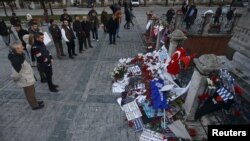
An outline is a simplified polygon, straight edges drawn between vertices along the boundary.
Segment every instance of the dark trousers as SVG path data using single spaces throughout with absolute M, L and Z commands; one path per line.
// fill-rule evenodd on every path
M 86 49 L 89 47 L 92 47 L 91 40 L 90 41 L 90 36 L 89 36 L 87 37 L 86 38 L 84 44 Z M 87 45 L 88 43 L 88 46 Z
M 116 33 L 109 33 L 109 38 L 110 44 L 115 44 L 116 42 Z
M 219 23 L 219 17 L 214 17 L 214 24 L 215 24 Z
M 73 41 L 67 42 L 66 42 L 68 49 L 68 53 L 69 57 L 72 57 L 73 54 L 75 54 L 75 46 L 74 39 Z
M 54 44 L 56 49 L 57 57 L 60 59 L 62 55 L 64 55 L 63 47 L 62 42 L 61 40 L 54 40 Z
M 124 28 L 125 28 L 129 29 L 130 27 L 130 19 L 128 22 L 127 20 L 124 26 Z
M 79 35 L 77 36 L 78 38 L 79 44 L 78 42 L 79 46 L 79 52 L 83 51 L 83 42 L 84 44 L 86 49 L 85 41 L 86 43 L 86 38 L 82 37 L 84 36 Z
M 37 107 L 38 105 L 35 94 L 35 89 L 34 85 L 30 85 L 32 86 L 23 87 L 26 97 L 27 100 L 30 106 L 33 108 Z
M 92 30 L 92 35 L 93 39 L 99 40 L 98 39 L 98 31 L 97 27 L 94 27 Z
M 45 74 L 49 88 L 49 89 L 53 89 L 54 87 L 53 88 L 52 75 L 53 75 L 52 70 L 52 65 L 50 64 L 38 64 L 39 67 L 41 72 L 43 72 Z

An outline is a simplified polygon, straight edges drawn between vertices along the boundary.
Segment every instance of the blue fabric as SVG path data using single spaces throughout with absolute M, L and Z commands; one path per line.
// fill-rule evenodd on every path
M 153 105 L 152 105 L 154 109 L 164 109 L 168 108 L 167 102 L 166 99 L 166 94 L 165 92 L 161 92 L 160 90 L 164 85 L 164 81 L 161 79 L 159 79 L 157 80 L 154 79 L 150 81 L 151 93 L 151 98 L 153 99 L 151 99 L 153 103 Z

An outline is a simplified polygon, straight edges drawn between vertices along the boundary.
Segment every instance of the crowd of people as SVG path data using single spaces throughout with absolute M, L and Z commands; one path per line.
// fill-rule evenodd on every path
M 47 44 L 45 44 L 45 33 L 47 32 L 41 30 L 40 23 L 37 19 L 33 19 L 31 14 L 26 15 L 28 23 L 27 24 L 28 28 L 26 29 L 22 27 L 21 20 L 13 12 L 10 22 L 14 28 L 21 42 L 15 42 L 9 45 L 10 49 L 8 57 L 12 66 L 12 78 L 17 85 L 23 88 L 28 102 L 34 111 L 35 110 L 40 109 L 44 107 L 44 102 L 36 99 L 36 94 L 34 85 L 37 78 L 34 75 L 32 67 L 36 67 L 39 73 L 41 83 L 47 83 L 48 87 L 51 92 L 58 92 L 59 86 L 54 83 L 52 78 L 53 74 L 53 64 L 54 60 L 51 53 L 47 48 Z M 66 56 L 73 60 L 80 53 L 82 53 L 86 50 L 93 47 L 91 40 L 91 34 L 93 41 L 99 41 L 98 30 L 101 24 L 103 25 L 103 32 L 109 34 L 109 43 L 116 45 L 116 38 L 120 38 L 119 32 L 122 19 L 122 15 L 121 6 L 117 5 L 113 5 L 111 8 L 113 12 L 111 18 L 105 9 L 102 11 L 100 20 L 94 6 L 93 6 L 86 16 L 81 17 L 77 15 L 72 16 L 68 14 L 67 9 L 63 9 L 63 13 L 60 17 L 61 26 L 53 19 L 49 19 L 48 10 L 44 11 L 44 21 L 48 26 L 48 30 L 51 35 L 54 46 L 56 51 L 56 55 L 59 60 Z M 132 8 L 124 2 L 124 10 L 126 23 L 123 28 L 130 29 L 130 23 L 134 24 L 132 20 L 134 16 L 132 12 Z M 0 34 L 4 39 L 9 33 L 6 23 L 1 18 L 0 23 Z M 63 46 L 63 41 L 66 43 L 68 55 L 66 55 Z M 76 39 L 77 43 L 78 47 L 76 47 Z
M 13 13 L 9 23 L 14 27 L 21 42 L 14 42 L 10 47 L 10 52 L 8 56 L 13 68 L 12 71 L 12 79 L 21 87 L 23 87 L 25 93 L 28 101 L 33 110 L 42 108 L 44 105 L 43 101 L 37 101 L 35 95 L 35 89 L 34 87 L 35 79 L 32 68 L 36 66 L 40 76 L 41 83 L 47 83 L 48 87 L 51 92 L 58 92 L 58 85 L 54 84 L 52 79 L 53 71 L 53 58 L 44 41 L 45 36 L 44 33 L 39 26 L 39 22 L 30 15 L 27 14 L 28 21 L 28 30 L 24 29 L 21 24 L 21 20 Z M 69 59 L 73 59 L 86 50 L 93 47 L 91 40 L 91 34 L 93 41 L 99 41 L 98 30 L 101 24 L 103 25 L 103 32 L 109 34 L 109 41 L 110 45 L 116 45 L 116 38 L 121 38 L 119 33 L 122 21 L 122 11 L 120 5 L 112 5 L 111 8 L 113 12 L 111 18 L 105 9 L 102 11 L 100 20 L 94 6 L 91 9 L 87 15 L 82 17 L 75 15 L 72 19 L 72 16 L 68 14 L 67 9 L 63 9 L 63 14 L 60 16 L 61 26 L 56 23 L 54 19 L 49 19 L 46 13 L 45 22 L 49 24 L 48 30 L 51 35 L 55 47 L 57 59 L 61 59 L 68 55 Z M 196 19 L 198 10 L 194 4 L 188 6 L 184 1 L 181 10 L 185 16 L 184 20 L 186 23 L 186 28 L 189 29 Z M 134 25 L 133 21 L 134 15 L 132 6 L 124 2 L 124 9 L 125 21 L 124 28 L 128 30 L 130 29 L 130 24 Z M 4 39 L 9 33 L 8 28 L 5 23 L 4 20 L 0 19 L 0 34 Z M 175 10 L 171 7 L 167 12 L 167 22 L 170 24 L 175 14 Z M 215 11 L 214 24 L 219 23 L 219 19 L 221 15 L 221 6 Z M 235 9 L 231 9 L 226 16 L 228 20 L 232 20 L 233 14 Z M 66 55 L 64 49 L 62 39 L 66 44 L 68 54 Z M 148 12 L 148 19 L 153 18 L 153 11 Z M 76 39 L 78 42 L 78 50 L 75 41 Z M 26 62 L 25 55 L 28 57 Z

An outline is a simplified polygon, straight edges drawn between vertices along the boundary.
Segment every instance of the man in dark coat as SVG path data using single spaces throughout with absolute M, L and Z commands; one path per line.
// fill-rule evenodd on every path
M 172 20 L 174 15 L 175 15 L 175 12 L 173 8 L 171 8 L 167 11 L 166 16 L 167 16 L 167 20 L 168 24 L 170 24 Z
M 16 24 L 15 27 L 15 29 L 17 33 L 20 40 L 21 41 L 24 48 L 28 55 L 31 55 L 30 54 L 26 47 L 26 43 L 23 39 L 23 36 L 28 34 L 30 33 L 26 30 L 22 28 L 21 24 Z M 27 56 L 29 57 L 31 56 Z
M 125 29 L 130 29 L 130 25 L 131 17 L 130 12 L 128 8 L 129 7 L 125 7 L 125 18 L 126 22 L 124 26 Z
M 90 10 L 88 14 L 90 23 L 91 23 L 91 27 L 93 40 L 99 41 L 98 38 L 98 32 L 99 24 L 98 15 L 95 9 L 94 10 L 94 5 L 91 10 Z
M 91 23 L 90 24 L 89 19 L 85 16 L 83 16 L 83 20 L 81 24 L 82 24 L 82 28 L 86 36 L 86 42 L 84 42 L 85 47 L 87 50 L 88 46 L 87 48 L 87 41 L 88 43 L 89 48 L 93 48 L 93 45 L 92 47 L 90 37 Z
M 219 24 L 220 22 L 219 21 L 219 17 L 220 19 L 222 12 L 222 8 L 220 4 L 219 6 L 216 10 L 214 17 L 214 24 Z
M 72 17 L 68 14 L 67 9 L 65 9 L 64 8 L 63 13 L 60 18 L 60 21 L 63 22 L 65 21 L 63 20 L 67 20 L 69 25 L 69 27 L 72 21 Z
M 190 29 L 191 26 L 194 22 L 197 16 L 198 9 L 197 11 L 196 5 L 192 4 L 194 5 L 191 5 L 187 13 L 184 21 L 186 22 L 186 29 Z
M 0 34 L 2 37 L 7 47 L 8 45 L 9 47 L 9 38 L 8 37 L 9 33 L 8 28 L 5 22 L 3 21 L 5 20 L 0 19 Z
M 230 9 L 227 14 L 226 16 L 227 18 L 227 24 L 231 21 L 234 15 L 234 11 L 237 9 L 235 8 L 231 9 Z
M 109 36 L 110 44 L 114 44 L 115 46 L 116 42 L 116 30 L 118 26 L 118 21 L 117 23 L 116 16 L 114 15 L 111 16 L 113 17 L 109 20 L 108 24 L 107 28 L 108 26 Z
M 12 13 L 12 16 L 10 20 L 11 25 L 16 26 L 14 25 L 20 24 L 21 24 L 21 23 L 20 19 L 16 16 L 16 13 Z
M 69 24 L 67 20 L 64 20 L 63 23 L 61 31 L 62 35 L 63 38 L 67 45 L 68 49 L 68 54 L 70 59 L 74 59 L 73 55 L 76 56 L 78 55 L 75 52 L 75 37 L 74 33 L 72 29 L 69 25 Z
M 107 11 L 105 9 L 105 7 L 101 14 L 101 21 L 103 25 L 104 33 L 107 33 L 107 26 L 108 20 L 109 20 Z
M 75 21 L 73 23 L 73 29 L 75 32 L 79 42 L 79 53 L 83 53 L 84 49 L 83 48 L 83 43 L 87 41 L 86 40 L 85 34 L 82 28 L 81 22 L 79 16 L 76 15 L 75 17 Z M 86 49 L 86 46 L 85 47 Z
M 51 18 L 50 23 L 49 31 L 52 36 L 52 40 L 53 39 L 56 50 L 57 55 L 58 59 L 61 59 L 61 56 L 67 56 L 64 54 L 62 42 L 62 38 L 61 31 L 57 24 L 55 23 L 53 19 L 52 20 Z
M 49 87 L 49 90 L 52 92 L 58 92 L 57 87 L 59 86 L 54 84 L 53 85 L 52 78 L 52 68 L 53 58 L 49 51 L 47 50 L 45 45 L 44 42 L 44 34 L 40 32 L 36 34 L 35 35 L 34 37 L 35 41 L 31 49 L 31 53 L 36 57 L 38 70 L 41 72 L 45 73 L 47 82 Z

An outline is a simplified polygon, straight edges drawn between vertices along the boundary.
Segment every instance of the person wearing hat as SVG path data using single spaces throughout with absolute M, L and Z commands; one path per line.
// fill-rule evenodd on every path
M 12 68 L 12 72 L 11 76 L 13 80 L 16 84 L 24 89 L 24 92 L 27 100 L 32 109 L 32 110 L 36 110 L 40 109 L 44 107 L 44 102 L 42 101 L 37 101 L 35 93 L 35 88 L 34 86 L 35 80 L 34 76 L 33 71 L 30 65 L 26 62 L 23 48 L 22 43 L 16 42 L 10 45 L 10 52 L 8 56 L 9 61 L 11 62 Z
M 55 23 L 53 19 L 52 20 L 51 18 L 50 23 L 49 31 L 52 36 L 52 40 L 53 39 L 56 50 L 58 60 L 59 59 L 61 59 L 61 56 L 67 56 L 64 54 L 62 42 L 62 38 L 61 31 L 57 24 Z
M 72 21 L 72 17 L 68 14 L 67 9 L 65 9 L 64 8 L 63 13 L 60 18 L 60 21 L 63 22 L 66 20 L 68 21 L 69 27 Z

